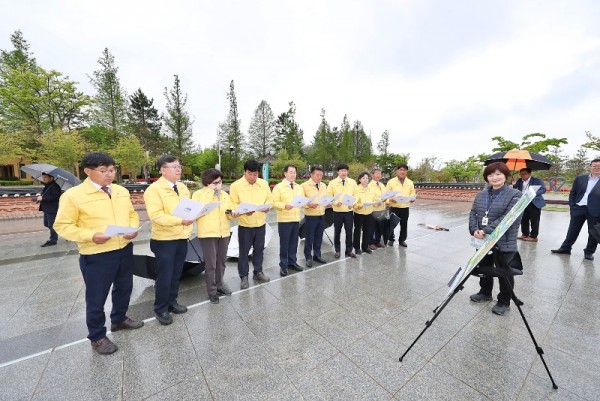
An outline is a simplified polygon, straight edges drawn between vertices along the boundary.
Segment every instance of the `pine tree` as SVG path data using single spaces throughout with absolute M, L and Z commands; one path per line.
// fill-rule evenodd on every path
M 92 119 L 92 124 L 101 127 L 108 129 L 111 135 L 111 142 L 115 143 L 122 134 L 126 131 L 127 117 L 127 108 L 126 101 L 127 97 L 125 91 L 121 86 L 117 75 L 118 69 L 115 64 L 114 57 L 106 47 L 98 61 L 100 68 L 92 73 L 90 80 L 96 91 L 93 107 L 91 115 Z
M 290 102 L 288 111 L 283 113 L 278 116 L 275 125 L 275 151 L 278 152 L 285 149 L 290 156 L 304 156 L 304 146 L 303 131 L 295 120 L 296 107 L 293 101 Z
M 173 154 L 184 161 L 186 155 L 192 152 L 194 145 L 192 138 L 192 129 L 193 121 L 186 109 L 187 99 L 187 95 L 182 92 L 178 75 L 174 75 L 174 82 L 173 86 L 169 91 L 165 86 L 164 93 L 167 102 L 166 106 L 167 112 L 163 117 L 167 129 L 171 136 L 173 147 Z
M 315 134 L 312 146 L 312 158 L 311 162 L 322 166 L 326 171 L 333 170 L 338 160 L 338 145 L 335 140 L 334 133 L 331 128 L 325 117 L 325 110 L 321 109 L 321 122 Z
M 140 88 L 129 97 L 128 118 L 131 131 L 138 139 L 145 151 L 151 152 L 154 156 L 163 153 L 161 147 L 164 146 L 160 133 L 162 125 L 162 122 L 157 109 L 153 105 L 153 99 L 149 99 Z
M 248 130 L 248 146 L 253 157 L 259 160 L 265 159 L 269 155 L 274 153 L 275 125 L 275 117 L 268 103 L 264 100 L 262 100 L 256 109 Z
M 365 133 L 362 123 L 358 120 L 356 120 L 353 125 L 352 131 L 353 149 L 354 153 L 353 155 L 355 160 L 365 163 L 372 160 L 372 142 L 370 136 Z
M 241 129 L 241 122 L 239 115 L 237 104 L 237 100 L 235 92 L 234 81 L 230 81 L 230 89 L 226 96 L 229 102 L 230 107 L 227 119 L 220 123 L 217 131 L 218 143 L 223 156 L 221 169 L 232 177 L 239 172 L 240 161 L 243 155 L 244 143 L 244 138 Z

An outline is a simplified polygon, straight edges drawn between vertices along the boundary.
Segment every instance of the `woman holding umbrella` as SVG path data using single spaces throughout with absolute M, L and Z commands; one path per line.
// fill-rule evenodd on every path
M 469 231 L 476 241 L 483 241 L 487 235 L 491 234 L 497 226 L 517 202 L 521 195 L 521 192 L 505 185 L 510 176 L 510 171 L 506 164 L 499 162 L 494 162 L 485 167 L 483 174 L 484 180 L 489 184 L 488 188 L 478 193 L 473 203 L 469 218 Z M 493 250 L 493 254 L 485 257 L 478 267 L 480 271 L 494 272 L 480 278 L 480 291 L 469 298 L 474 302 L 492 301 L 493 275 L 499 276 L 500 290 L 497 304 L 492 308 L 492 312 L 499 315 L 505 314 L 510 308 L 514 279 L 509 264 L 514 260 L 519 260 L 517 246 L 517 236 L 521 218 L 519 216 L 503 236 L 499 238 Z

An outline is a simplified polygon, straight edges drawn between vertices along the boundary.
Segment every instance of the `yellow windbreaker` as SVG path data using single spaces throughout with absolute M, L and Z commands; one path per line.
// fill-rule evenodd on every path
M 356 214 L 367 215 L 371 214 L 373 211 L 373 206 L 369 206 L 358 209 L 358 207 L 366 203 L 371 203 L 375 201 L 374 193 L 368 187 L 364 187 L 358 184 L 353 196 L 357 198 L 357 201 L 354 206 L 354 211 Z
M 206 215 L 197 218 L 198 238 L 224 238 L 230 236 L 230 227 L 229 220 L 233 219 L 230 215 L 226 215 L 225 211 L 232 208 L 229 194 L 222 190 L 219 191 L 219 196 L 215 195 L 214 189 L 204 187 L 193 194 L 192 199 L 200 203 L 205 204 L 215 202 L 221 202 L 220 206 L 214 209 Z
M 372 193 L 374 197 L 374 201 L 379 201 L 381 196 L 386 190 L 386 188 L 384 184 L 380 182 L 376 182 L 372 179 L 368 185 L 369 189 Z M 381 204 L 373 206 L 373 212 L 382 211 L 386 210 L 386 202 L 382 202 Z
M 336 196 L 340 193 L 349 195 L 354 196 L 354 192 L 357 186 L 356 181 L 350 178 L 346 178 L 343 186 L 341 180 L 339 177 L 329 182 L 327 189 L 327 194 L 332 196 Z M 338 202 L 337 200 L 333 205 L 334 212 L 345 212 L 352 211 L 352 208 L 348 208 L 346 205 L 336 206 Z
M 300 184 L 294 183 L 292 188 L 287 180 L 284 180 L 275 186 L 272 193 L 273 199 L 273 205 L 277 212 L 277 222 L 299 222 L 301 218 L 301 208 L 295 207 L 288 210 L 285 209 L 285 205 L 290 203 L 295 196 L 304 196 L 304 190 Z
M 103 244 L 96 244 L 91 241 L 95 233 L 103 233 L 108 225 L 114 225 L 130 227 L 139 227 L 139 218 L 132 205 L 129 192 L 126 188 L 115 184 L 110 184 L 111 197 L 94 186 L 89 178 L 86 178 L 83 183 L 66 191 L 61 197 L 55 222 L 53 227 L 60 236 L 68 240 L 77 242 L 80 254 L 87 255 L 108 252 L 124 248 L 130 241 L 118 236 L 113 237 Z
M 413 181 L 405 177 L 403 184 L 396 176 L 388 181 L 386 186 L 386 190 L 396 191 L 401 192 L 396 196 L 410 197 L 416 194 L 414 186 Z M 395 203 L 390 200 L 389 205 L 395 208 L 406 208 L 411 205 L 408 203 Z
M 232 210 L 236 209 L 240 203 L 247 203 L 255 205 L 261 205 L 268 204 L 273 202 L 272 194 L 267 181 L 259 178 L 254 184 L 250 184 L 244 176 L 231 184 L 230 191 L 230 196 L 232 204 Z M 260 227 L 266 224 L 266 212 L 256 212 L 251 215 L 242 215 L 238 216 L 239 225 L 245 227 Z
M 305 196 L 309 198 L 317 194 L 317 197 L 312 201 L 315 202 L 319 200 L 319 199 L 327 194 L 327 186 L 324 182 L 319 183 L 318 190 L 315 182 L 310 179 L 309 180 L 301 184 L 304 191 Z M 325 214 L 325 206 L 317 206 L 316 208 L 312 208 L 308 205 L 304 207 L 304 212 L 306 216 L 321 216 Z
M 144 193 L 144 199 L 148 215 L 151 221 L 152 227 L 151 238 L 157 240 L 189 239 L 194 225 L 182 226 L 183 219 L 172 215 L 173 211 L 179 203 L 182 198 L 190 198 L 190 193 L 187 187 L 182 183 L 176 183 L 179 195 L 173 190 L 166 178 L 162 177 L 148 187 Z

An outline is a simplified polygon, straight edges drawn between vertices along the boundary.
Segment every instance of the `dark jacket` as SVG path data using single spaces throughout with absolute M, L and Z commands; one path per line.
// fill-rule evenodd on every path
M 487 189 L 482 191 L 477 194 L 473 203 L 469 218 L 469 231 L 472 236 L 476 230 L 482 229 L 486 234 L 491 234 L 504 217 L 517 202 L 523 193 L 515 189 L 504 186 L 498 190 Z M 521 217 L 520 215 L 503 236 L 497 241 L 497 245 L 501 252 L 517 252 L 517 238 Z M 485 226 L 480 225 L 484 216 L 488 209 L 488 224 Z M 489 199 L 493 194 L 493 202 Z
M 546 192 L 545 184 L 543 180 L 534 177 L 530 177 L 529 186 L 540 186 L 536 193 L 536 197 L 530 202 L 535 206 L 540 209 L 544 207 L 546 203 L 542 195 Z M 518 179 L 513 187 L 518 190 L 522 192 L 523 190 L 523 179 Z
M 572 186 L 569 196 L 569 203 L 570 207 L 575 206 L 583 197 L 586 191 L 589 179 L 589 175 L 581 175 L 576 177 Z M 587 204 L 588 211 L 592 216 L 596 217 L 600 216 L 600 179 L 593 188 L 588 197 Z
M 62 193 L 60 186 L 54 181 L 44 185 L 43 193 L 41 194 L 42 198 L 39 209 L 45 213 L 56 214 L 58 210 L 59 203 L 59 199 Z

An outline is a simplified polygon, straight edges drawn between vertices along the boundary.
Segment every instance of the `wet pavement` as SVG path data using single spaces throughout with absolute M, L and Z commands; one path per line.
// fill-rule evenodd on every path
M 472 254 L 466 222 L 470 203 L 419 200 L 410 211 L 408 248 L 388 247 L 354 259 L 335 260 L 327 236 L 323 241 L 325 264 L 280 279 L 278 264 L 278 238 L 276 233 L 265 251 L 265 272 L 273 281 L 240 290 L 235 259 L 227 263 L 226 281 L 235 294 L 221 298 L 219 305 L 208 304 L 203 276 L 183 279 L 178 302 L 190 306 L 189 313 L 175 316 L 173 325 L 161 326 L 153 319 L 153 281 L 136 277 L 128 316 L 147 320 L 143 329 L 109 334 L 120 350 L 111 356 L 96 355 L 86 338 L 84 290 L 75 244 L 60 240 L 57 247 L 40 248 L 48 236 L 39 219 L 5 220 L 0 225 L 0 400 L 187 400 L 364 400 L 542 400 L 595 400 L 600 390 L 600 321 L 596 315 L 600 301 L 600 276 L 594 262 L 583 260 L 586 235 L 581 235 L 570 257 L 549 254 L 562 242 L 569 221 L 567 212 L 543 211 L 539 243 L 519 243 L 526 273 L 516 279 L 515 291 L 525 304 L 523 310 L 559 389 L 554 391 L 516 306 L 503 317 L 490 313 L 493 302 L 475 304 L 467 297 L 478 290 L 477 278 L 471 278 L 401 362 L 397 360 L 418 335 L 447 291 L 447 282 Z M 150 255 L 147 226 L 135 241 L 134 253 Z M 445 233 L 420 227 L 418 223 L 439 224 L 451 230 Z M 269 214 L 269 223 L 276 232 L 275 215 Z M 333 240 L 333 226 L 326 231 Z M 305 263 L 299 251 L 299 264 Z M 110 298 L 105 310 L 110 311 Z

